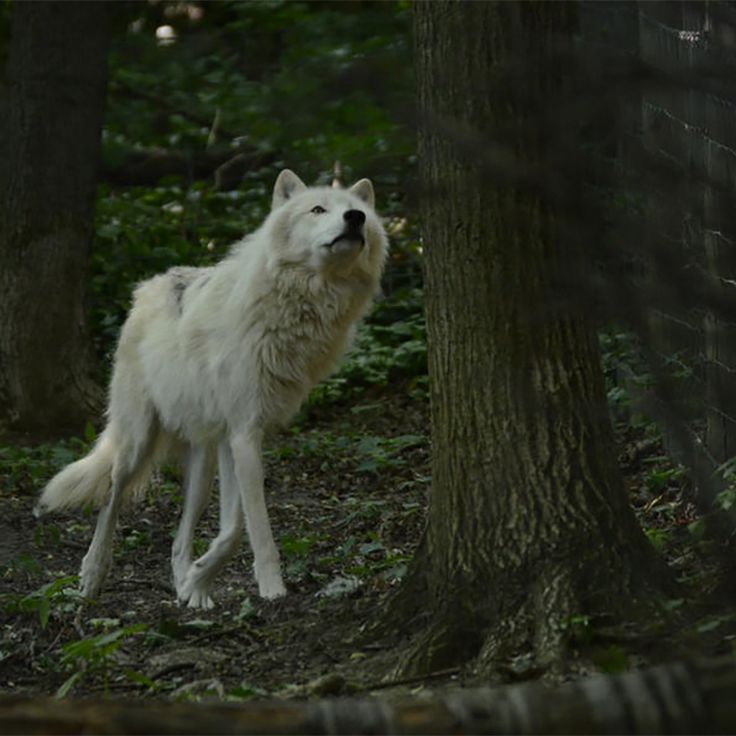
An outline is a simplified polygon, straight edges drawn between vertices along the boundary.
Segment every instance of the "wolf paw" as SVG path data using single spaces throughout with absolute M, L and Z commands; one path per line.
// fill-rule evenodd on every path
M 255 578 L 258 584 L 260 597 L 267 599 L 273 599 L 281 597 L 286 594 L 286 589 L 283 582 L 280 563 L 279 563 L 277 553 L 273 557 L 267 558 L 259 563 L 254 561 L 253 569 Z
M 209 594 L 201 590 L 193 590 L 187 601 L 182 601 L 182 603 L 186 603 L 187 607 L 196 609 L 209 610 L 214 608 L 215 604 Z
M 264 575 L 258 577 L 259 594 L 261 598 L 270 600 L 285 596 L 287 592 L 279 572 L 278 574 Z
M 215 604 L 208 592 L 208 588 L 199 581 L 192 575 L 191 571 L 185 578 L 181 586 L 177 586 L 177 594 L 180 605 L 185 605 L 190 608 L 195 608 L 207 610 L 214 608 Z
M 187 578 L 188 572 L 191 566 L 191 561 L 184 559 L 172 561 L 172 569 L 174 581 L 174 586 L 180 600 L 184 597 L 182 590 L 183 591 L 187 582 Z
M 80 588 L 82 595 L 86 598 L 93 598 L 97 596 L 101 590 L 110 565 L 110 560 L 101 560 L 89 559 L 89 556 L 85 556 L 82 563 L 79 576 L 80 578 Z
M 82 595 L 86 598 L 93 598 L 97 596 L 101 590 L 111 566 L 112 560 L 112 549 L 93 543 L 82 561 L 79 575 L 80 579 L 80 588 Z

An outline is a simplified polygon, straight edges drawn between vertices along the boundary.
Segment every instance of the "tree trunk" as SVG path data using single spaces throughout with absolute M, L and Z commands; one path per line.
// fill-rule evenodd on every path
M 534 170 L 550 174 L 559 188 L 570 185 L 549 162 L 562 143 L 556 136 L 575 122 L 553 121 L 544 105 L 563 91 L 564 75 L 551 52 L 570 51 L 576 9 L 573 3 L 460 3 L 439 1 L 415 4 L 415 40 L 420 109 L 420 151 L 433 438 L 433 476 L 427 528 L 405 588 L 393 602 L 391 617 L 427 612 L 426 623 L 400 668 L 405 674 L 435 670 L 476 656 L 479 668 L 490 671 L 508 662 L 532 672 L 560 666 L 575 616 L 590 616 L 594 624 L 625 611 L 639 593 L 650 588 L 655 557 L 628 504 L 617 464 L 595 331 L 584 316 L 585 304 L 570 308 L 570 297 L 555 289 L 553 274 L 579 264 L 574 247 L 556 236 L 556 211 L 544 186 L 525 187 L 512 179 Z M 504 161 L 505 185 L 493 175 Z
M 106 61 L 110 30 L 110 6 L 103 2 L 36 2 L 15 4 L 7 72 L 6 111 L 0 132 L 0 331 L 0 429 L 53 431 L 79 428 L 98 406 L 100 395 L 92 379 L 93 356 L 84 316 L 85 283 L 93 226 L 95 190 L 106 89 Z

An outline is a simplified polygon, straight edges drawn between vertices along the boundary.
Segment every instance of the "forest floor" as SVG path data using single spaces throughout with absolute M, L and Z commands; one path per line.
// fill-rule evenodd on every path
M 312 409 L 295 427 L 274 439 L 267 454 L 267 492 L 273 528 L 281 549 L 289 595 L 272 603 L 257 598 L 247 545 L 219 576 L 214 593 L 216 609 L 201 611 L 178 607 L 170 580 L 169 554 L 181 503 L 180 479 L 170 470 L 160 474 L 147 498 L 125 514 L 118 532 L 113 568 L 98 601 L 80 601 L 74 577 L 92 534 L 94 515 L 80 513 L 35 520 L 31 512 L 42 475 L 68 459 L 69 445 L 30 450 L 0 447 L 0 692 L 33 695 L 67 692 L 76 696 L 152 697 L 194 700 L 213 697 L 237 700 L 255 697 L 319 695 L 392 689 L 403 692 L 441 685 L 472 683 L 472 676 L 460 670 L 418 682 L 392 682 L 390 672 L 396 651 L 362 635 L 406 570 L 422 528 L 429 484 L 429 420 L 426 396 L 396 387 L 326 408 Z M 605 642 L 598 647 L 597 670 L 614 671 L 683 654 L 713 654 L 734 650 L 734 614 L 713 602 L 721 577 L 690 500 L 691 491 L 683 471 L 670 463 L 650 425 L 620 431 L 620 459 L 634 506 L 650 539 L 660 549 L 684 585 L 685 598 L 667 602 L 668 608 L 690 611 L 678 620 L 676 637 L 652 641 L 644 658 L 639 641 L 634 654 L 624 642 Z M 217 531 L 217 505 L 214 499 L 202 523 L 196 551 L 200 554 Z

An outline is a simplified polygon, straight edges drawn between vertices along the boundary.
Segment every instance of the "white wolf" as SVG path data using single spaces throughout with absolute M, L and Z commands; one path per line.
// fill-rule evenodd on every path
M 101 506 L 93 539 L 81 566 L 81 590 L 86 597 L 99 592 L 112 560 L 112 538 L 122 500 L 144 486 L 155 464 L 169 448 L 183 445 L 186 454 L 184 509 L 172 550 L 173 581 L 180 601 L 194 607 L 212 607 L 210 589 L 215 576 L 236 550 L 243 534 L 243 514 L 254 557 L 254 572 L 262 598 L 275 598 L 286 593 L 265 503 L 261 451 L 264 430 L 288 422 L 312 387 L 331 372 L 350 341 L 356 324 L 377 293 L 387 250 L 387 237 L 375 212 L 373 185 L 365 178 L 346 190 L 323 187 L 308 188 L 292 171 L 283 170 L 275 183 L 271 213 L 257 231 L 236 244 L 227 258 L 210 268 L 174 268 L 139 285 L 117 346 L 110 389 L 107 425 L 90 454 L 65 468 L 46 485 L 37 507 L 37 513 L 93 502 Z M 220 531 L 204 555 L 192 562 L 192 545 L 195 527 L 209 499 L 217 456 L 220 490 Z

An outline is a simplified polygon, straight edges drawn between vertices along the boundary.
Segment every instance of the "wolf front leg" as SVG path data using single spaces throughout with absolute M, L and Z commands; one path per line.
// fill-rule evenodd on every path
M 254 571 L 261 598 L 271 599 L 283 596 L 286 592 L 282 578 L 279 553 L 274 541 L 265 502 L 262 457 L 262 430 L 249 427 L 232 435 L 230 441 L 235 471 L 246 521 L 246 527 L 254 557 Z

